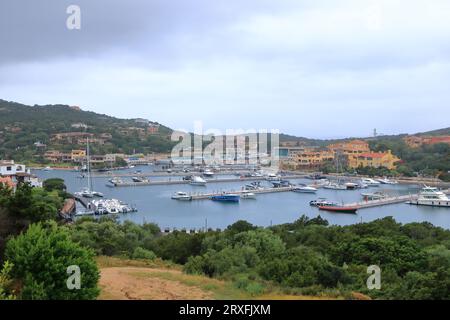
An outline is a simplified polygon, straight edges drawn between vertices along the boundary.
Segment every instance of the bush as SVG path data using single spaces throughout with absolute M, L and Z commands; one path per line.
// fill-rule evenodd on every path
M 94 257 L 93 251 L 82 247 L 71 240 L 68 232 L 63 228 L 57 226 L 55 222 L 49 222 L 46 227 L 40 223 L 30 225 L 26 232 L 8 241 L 5 252 L 6 257 L 14 266 L 11 271 L 14 278 L 20 280 L 23 284 L 21 298 L 26 299 L 49 299 L 53 300 L 94 299 L 98 296 L 99 292 L 97 285 L 99 273 Z M 81 271 L 81 288 L 70 290 L 67 286 L 68 275 L 67 268 L 74 265 L 78 266 Z
M 157 258 L 154 252 L 140 247 L 137 247 L 134 251 L 132 255 L 132 258 L 135 259 L 139 259 L 152 260 L 152 261 Z

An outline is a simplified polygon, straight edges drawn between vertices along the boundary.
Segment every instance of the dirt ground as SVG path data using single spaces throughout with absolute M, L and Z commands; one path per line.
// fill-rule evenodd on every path
M 212 294 L 194 286 L 188 286 L 178 281 L 171 280 L 167 280 L 157 276 L 158 272 L 181 274 L 180 270 L 172 270 L 152 268 L 130 267 L 107 267 L 101 269 L 101 273 L 100 286 L 102 290 L 101 294 L 99 298 L 105 300 L 177 300 L 188 299 L 199 300 L 212 299 Z

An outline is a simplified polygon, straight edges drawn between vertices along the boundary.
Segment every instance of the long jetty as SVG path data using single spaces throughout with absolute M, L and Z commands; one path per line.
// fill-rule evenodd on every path
M 292 186 L 291 186 L 289 187 L 268 188 L 253 190 L 243 190 L 224 192 L 203 193 L 197 194 L 191 194 L 191 200 L 204 200 L 208 199 L 213 196 L 216 196 L 226 194 L 235 194 L 239 195 L 250 192 L 256 194 L 265 194 L 272 193 L 287 192 L 291 191 L 296 187 Z
M 414 201 L 418 199 L 419 195 L 417 194 L 407 194 L 409 195 L 404 195 L 392 197 L 387 197 L 382 199 L 372 200 L 368 200 L 357 202 L 344 204 L 344 206 L 349 207 L 356 207 L 360 209 L 375 207 L 387 205 L 400 203 L 404 203 L 408 201 Z M 450 189 L 446 189 L 448 190 L 443 190 L 441 191 L 447 194 L 450 193 Z
M 108 186 L 115 187 L 125 187 L 142 186 L 165 185 L 190 184 L 190 180 L 160 180 L 158 181 L 154 181 L 132 182 L 125 182 L 112 184 L 108 184 Z M 206 179 L 207 183 L 218 183 L 237 182 L 260 181 L 266 180 L 266 177 L 240 177 L 236 178 L 212 179 Z M 295 176 L 284 176 L 283 179 L 299 179 L 304 176 Z
M 158 172 L 154 171 L 152 172 L 138 172 L 116 173 L 111 172 L 107 173 L 92 173 L 91 176 L 93 178 L 101 178 L 122 177 L 181 177 L 189 175 L 202 175 L 204 172 L 197 171 L 181 172 L 183 171 L 169 172 Z M 221 171 L 213 173 L 215 176 L 228 175 L 234 175 L 239 171 Z M 252 172 L 247 170 L 243 170 L 238 172 L 245 175 Z M 292 175 L 304 177 L 306 175 L 294 174 Z

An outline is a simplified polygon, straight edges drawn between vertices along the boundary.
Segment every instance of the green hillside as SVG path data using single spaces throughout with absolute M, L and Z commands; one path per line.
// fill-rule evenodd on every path
M 157 123 L 149 121 L 145 124 L 144 119 L 121 119 L 64 105 L 29 106 L 17 103 L 0 100 L 0 158 L 11 158 L 17 160 L 37 160 L 43 151 L 35 146 L 36 141 L 47 145 L 47 149 L 54 149 L 62 151 L 69 151 L 80 146 L 76 144 L 60 144 L 52 142 L 52 135 L 59 133 L 76 132 L 86 132 L 94 134 L 94 137 L 107 136 L 103 145 L 92 144 L 92 152 L 100 154 L 111 153 L 132 153 L 167 152 L 171 150 L 173 144 L 170 140 L 171 129 Z M 146 131 L 149 126 L 158 126 L 158 132 L 150 134 Z M 78 125 L 86 125 L 87 129 Z

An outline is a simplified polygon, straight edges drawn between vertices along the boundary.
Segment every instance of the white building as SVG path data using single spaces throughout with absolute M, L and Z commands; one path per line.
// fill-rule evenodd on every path
M 26 167 L 26 166 L 21 164 L 17 164 L 12 160 L 0 160 L 0 176 L 14 176 L 20 174 L 30 174 L 29 169 L 27 172 Z
M 12 160 L 0 160 L 0 177 L 10 177 L 14 183 L 21 182 L 25 182 L 30 183 L 31 186 L 36 187 L 42 187 L 42 183 L 36 176 L 32 175 L 30 170 L 26 168 L 26 166 L 21 164 L 17 164 Z

